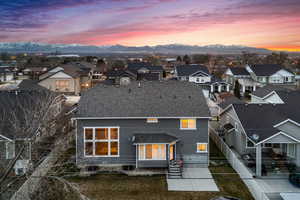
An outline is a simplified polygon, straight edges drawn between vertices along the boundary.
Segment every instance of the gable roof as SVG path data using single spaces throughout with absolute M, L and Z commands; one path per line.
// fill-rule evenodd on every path
M 135 78 L 138 76 L 130 71 L 126 70 L 111 70 L 107 72 L 106 75 L 108 77 L 115 77 L 128 76 L 134 78 Z
M 279 91 L 289 91 L 291 90 L 283 87 L 282 87 L 274 85 L 267 85 L 263 87 L 258 89 L 252 93 L 252 95 L 262 98 L 270 94 L 271 92 L 276 91 L 276 92 Z
M 189 76 L 197 72 L 202 72 L 208 75 L 209 75 L 209 72 L 207 67 L 203 65 L 193 64 L 191 65 L 184 65 L 176 66 L 177 75 L 180 76 Z
M 133 82 L 126 86 L 122 85 L 118 86 L 99 84 L 93 88 L 83 93 L 79 103 L 79 106 L 77 116 L 79 118 L 91 117 L 98 118 L 136 118 L 159 117 L 177 118 L 182 117 L 210 117 L 209 110 L 204 96 L 200 87 L 195 84 L 186 82 L 170 81 L 158 82 L 160 81 L 147 81 L 145 82 Z
M 245 102 L 244 102 L 235 96 L 230 96 L 230 97 L 226 99 L 222 102 L 219 104 L 219 108 L 220 107 L 223 109 L 227 108 L 229 105 L 234 104 L 245 104 Z
M 138 144 L 140 144 L 145 143 L 143 144 L 150 143 L 170 143 L 174 142 L 178 140 L 179 139 L 171 135 L 164 133 L 144 133 L 142 134 L 135 134 L 133 137 L 133 143 Z
M 295 109 L 293 105 L 281 104 L 280 105 L 264 104 L 260 105 L 256 104 L 233 104 L 234 109 L 248 137 L 257 143 L 258 143 L 278 133 L 280 131 L 273 126 L 287 119 L 293 120 L 300 123 L 300 114 Z M 258 135 L 258 138 L 254 139 L 254 135 Z
M 235 76 L 250 76 L 249 72 L 243 67 L 231 67 L 227 69 L 231 70 L 232 74 Z
M 150 71 L 151 72 L 161 72 L 163 71 L 163 67 L 161 66 L 154 66 L 149 63 L 139 62 L 135 62 L 133 63 L 128 63 L 127 69 L 132 72 L 135 73 L 136 73 L 141 69 L 146 69 Z
M 270 76 L 283 69 L 287 71 L 289 71 L 285 69 L 285 68 L 280 65 L 274 64 L 256 64 L 254 65 L 250 65 L 251 70 L 255 73 L 256 76 Z

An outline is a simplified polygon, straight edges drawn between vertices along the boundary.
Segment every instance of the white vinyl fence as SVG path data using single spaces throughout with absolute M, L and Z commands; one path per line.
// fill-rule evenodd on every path
M 242 162 L 237 156 L 228 146 L 211 126 L 210 128 L 210 136 L 217 146 L 225 156 L 228 161 L 234 170 L 238 173 L 240 177 L 247 186 L 249 190 L 255 199 L 256 200 L 269 200 L 269 199 L 253 177 L 252 173 L 249 170 Z

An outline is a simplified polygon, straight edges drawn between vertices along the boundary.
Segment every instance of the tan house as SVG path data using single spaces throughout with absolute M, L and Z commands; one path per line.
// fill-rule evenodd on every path
M 67 66 L 56 67 L 51 69 L 47 72 L 43 74 L 39 77 L 39 82 L 38 84 L 53 91 L 62 93 L 79 95 L 81 91 L 90 87 L 91 86 L 91 82 L 89 73 L 87 71 L 83 71 L 73 66 L 65 65 Z

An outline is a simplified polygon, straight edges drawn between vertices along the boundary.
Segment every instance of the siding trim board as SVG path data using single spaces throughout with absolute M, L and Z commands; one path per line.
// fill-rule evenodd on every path
M 9 141 L 12 142 L 14 141 L 0 134 L 0 137 L 4 138 L 4 139 Z
M 300 124 L 290 119 L 287 119 L 273 126 L 275 128 L 276 128 L 288 122 L 290 122 L 300 127 Z
M 260 144 L 264 143 L 273 138 L 281 134 L 293 140 L 297 143 L 300 143 L 300 141 L 293 137 L 281 131 L 264 140 L 254 145 L 256 145 L 256 146 Z M 283 143 L 285 143 L 284 141 Z
M 146 119 L 150 117 L 75 117 L 71 119 L 74 120 L 85 120 L 102 119 Z M 213 118 L 209 116 L 205 117 L 197 117 L 193 116 L 195 117 L 186 116 L 180 117 L 176 116 L 178 117 L 155 117 L 153 118 L 162 119 L 179 119 L 183 118 L 198 119 L 210 119 Z

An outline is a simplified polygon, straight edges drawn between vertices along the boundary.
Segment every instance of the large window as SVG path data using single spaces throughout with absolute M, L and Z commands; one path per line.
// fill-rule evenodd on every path
M 166 160 L 166 145 L 164 144 L 143 144 L 139 145 L 139 160 Z
M 56 89 L 60 89 L 58 90 L 62 89 L 66 89 L 69 88 L 69 80 L 56 80 L 55 85 L 56 83 Z
M 119 128 L 117 127 L 104 127 L 97 127 L 93 128 L 85 128 L 84 131 L 85 156 L 98 157 L 114 157 L 119 155 Z
M 208 151 L 207 148 L 207 143 L 197 143 L 197 153 L 204 153 Z
M 181 119 L 180 122 L 180 128 L 183 129 L 196 129 L 196 119 Z

